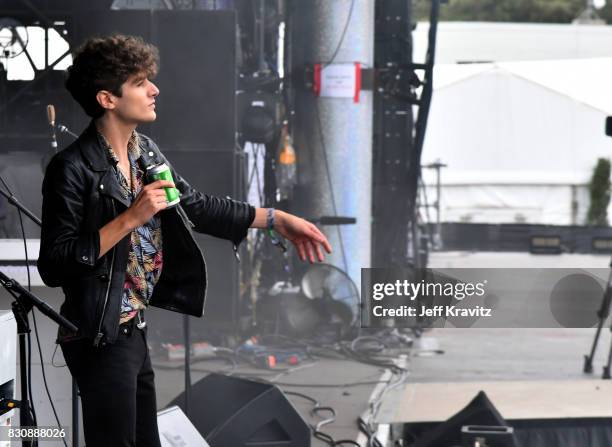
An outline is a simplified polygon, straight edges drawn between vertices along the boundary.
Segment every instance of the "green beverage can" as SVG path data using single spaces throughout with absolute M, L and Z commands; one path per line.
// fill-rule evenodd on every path
M 162 163 L 157 165 L 148 167 L 146 173 L 149 184 L 158 180 L 165 180 L 170 181 L 174 183 L 170 168 L 164 163 Z M 172 207 L 176 205 L 180 202 L 180 195 L 178 189 L 169 187 L 166 187 L 165 190 L 167 201 L 167 206 L 168 208 Z

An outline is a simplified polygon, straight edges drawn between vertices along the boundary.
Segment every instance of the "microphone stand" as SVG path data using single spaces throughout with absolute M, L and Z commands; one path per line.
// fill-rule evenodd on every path
M 26 350 L 26 335 L 30 333 L 28 313 L 35 307 L 52 320 L 68 330 L 75 332 L 79 329 L 73 324 L 54 310 L 43 301 L 20 285 L 16 280 L 10 278 L 0 271 L 0 284 L 13 296 L 14 300 L 11 306 L 17 325 L 17 330 L 19 341 L 20 375 L 21 386 L 20 421 L 20 426 L 34 426 L 34 421 L 31 412 L 31 406 L 28 400 L 28 378 Z M 0 193 L 13 205 L 40 226 L 42 222 L 35 215 L 20 203 L 15 196 L 0 189 Z M 23 447 L 31 447 L 39 442 L 27 440 L 22 442 Z
M 78 402 L 79 398 L 78 389 L 75 379 L 72 378 L 72 442 L 73 447 L 79 447 L 79 409 Z M 78 135 L 69 130 L 64 124 L 55 124 L 55 108 L 50 105 L 47 108 L 49 124 L 52 129 L 52 145 L 57 153 L 56 129 L 61 134 L 67 134 L 77 139 Z M 41 226 L 41 222 L 38 219 L 31 217 L 39 226 Z
M 0 189 L 0 195 L 4 196 L 10 204 L 14 205 L 17 208 L 22 212 L 35 223 L 40 227 L 41 226 L 41 222 L 39 218 L 18 201 L 18 200 L 12 193 L 10 194 Z
M 56 126 L 58 131 L 61 133 L 65 133 L 75 138 L 76 140 L 78 137 L 78 135 L 69 130 L 65 125 L 59 124 Z
M 51 147 L 54 153 L 57 153 L 57 149 L 58 147 L 56 135 L 55 116 L 55 109 L 54 105 L 50 104 L 47 107 L 47 112 L 48 122 L 51 128 L 51 132 L 52 136 L 51 141 Z

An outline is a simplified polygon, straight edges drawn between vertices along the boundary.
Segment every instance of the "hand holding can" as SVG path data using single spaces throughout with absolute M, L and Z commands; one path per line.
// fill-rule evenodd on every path
M 141 226 L 152 218 L 157 213 L 167 208 L 167 197 L 165 189 L 175 187 L 174 183 L 166 180 L 158 180 L 144 186 L 136 198 L 129 207 L 123 214 L 125 222 L 130 230 Z
M 164 162 L 147 168 L 146 177 L 147 175 L 147 182 L 150 183 L 160 180 L 165 180 L 174 183 L 174 182 L 170 168 Z M 180 194 L 177 188 L 169 187 L 165 187 L 164 189 L 166 194 L 167 204 L 167 208 L 175 206 L 180 202 Z

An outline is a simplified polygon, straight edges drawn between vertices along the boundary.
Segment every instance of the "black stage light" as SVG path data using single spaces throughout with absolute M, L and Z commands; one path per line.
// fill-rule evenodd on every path
M 601 236 L 597 237 L 592 237 L 592 248 L 594 252 L 612 254 L 612 237 L 604 237 Z
M 558 235 L 532 235 L 530 238 L 530 253 L 535 254 L 561 254 L 562 252 L 561 237 Z

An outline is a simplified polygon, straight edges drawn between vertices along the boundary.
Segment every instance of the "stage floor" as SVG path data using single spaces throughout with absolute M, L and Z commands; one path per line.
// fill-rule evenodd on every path
M 541 419 L 593 417 L 612 417 L 612 412 L 608 397 L 612 394 L 612 382 L 601 380 L 602 369 L 611 343 L 610 329 L 603 330 L 594 362 L 594 375 L 583 374 L 583 355 L 588 353 L 595 333 L 594 329 L 557 328 L 523 329 L 443 328 L 426 331 L 412 351 L 410 376 L 406 385 L 385 400 L 378 414 L 377 422 L 381 424 L 433 422 L 443 421 L 459 411 L 482 389 L 504 417 L 510 419 Z M 429 266 L 436 268 L 521 267 L 606 268 L 610 257 L 585 255 L 539 256 L 515 253 L 455 253 L 434 253 Z
M 379 367 L 342 359 L 322 358 L 314 362 L 305 362 L 284 372 L 254 368 L 243 365 L 233 370 L 234 374 L 278 382 L 280 390 L 302 393 L 316 399 L 323 406 L 332 406 L 336 412 L 336 421 L 320 429 L 337 439 L 358 439 L 357 418 L 368 408 L 368 400 L 385 370 Z M 54 343 L 56 328 L 49 319 L 37 312 L 36 317 L 40 338 L 47 382 L 63 427 L 71 427 L 71 379 L 61 352 Z M 153 358 L 157 396 L 158 410 L 163 408 L 184 390 L 184 373 L 182 360 L 169 362 L 161 357 Z M 50 426 L 55 425 L 53 414 L 44 388 L 38 352 L 36 348 L 32 355 L 33 373 L 32 380 L 34 401 L 39 425 Z M 227 363 L 217 361 L 195 362 L 192 367 L 192 382 L 196 382 L 212 371 L 227 372 Z M 314 425 L 329 416 L 326 412 L 316 417 L 310 414 L 313 404 L 298 396 L 287 395 L 289 399 L 304 419 Z M 55 309 L 59 309 L 62 299 L 61 290 L 35 286 L 32 291 Z M 10 309 L 11 300 L 3 288 L 0 292 L 0 309 Z M 321 447 L 329 445 L 313 437 L 312 447 Z M 57 446 L 57 442 L 42 442 L 38 445 L 45 447 Z M 84 445 L 81 425 L 80 445 Z M 13 421 L 13 425 L 18 425 L 18 416 Z M 31 333 L 35 344 L 34 331 Z M 20 385 L 17 377 L 17 390 Z
M 565 404 L 556 409 L 568 417 L 581 412 L 602 412 L 601 416 L 610 416 L 610 410 L 603 411 L 607 399 L 602 395 L 610 390 L 610 385 L 598 378 L 610 344 L 610 331 L 604 331 L 594 364 L 596 373 L 589 377 L 582 373 L 583 355 L 590 350 L 594 329 L 556 329 L 437 329 L 425 332 L 411 351 L 408 363 L 410 372 L 405 385 L 386 394 L 376 419 L 380 424 L 413 421 L 434 417 L 442 420 L 461 408 L 480 389 L 490 392 L 493 403 L 504 413 L 513 409 L 513 390 L 550 403 L 553 397 L 561 396 Z M 324 405 L 332 405 L 338 413 L 336 421 L 323 429 L 337 439 L 356 439 L 358 434 L 356 420 L 367 408 L 377 383 L 383 376 L 384 368 L 350 361 L 324 358 L 313 364 L 306 363 L 284 375 L 263 370 L 245 369 L 236 372 L 256 375 L 282 383 L 281 389 L 308 394 Z M 431 256 L 432 267 L 563 267 L 594 267 L 607 268 L 610 257 L 578 255 L 546 256 L 500 253 L 438 253 Z M 70 426 L 70 377 L 65 367 L 51 365 L 55 336 L 55 330 L 47 318 L 38 313 L 37 317 L 46 368 L 47 380 L 63 424 Z M 155 360 L 159 410 L 183 390 L 183 369 L 177 364 L 177 369 L 168 369 L 168 362 Z M 33 352 L 33 389 L 40 425 L 53 425 L 53 418 L 43 385 L 37 352 Z M 38 287 L 33 291 L 57 310 L 62 299 L 60 290 Z M 290 399 L 307 422 L 316 423 L 321 419 L 310 415 L 312 405 L 301 398 L 291 395 Z M 192 378 L 197 381 L 211 370 L 223 370 L 227 365 L 215 362 L 194 364 Z M 0 289 L 0 309 L 10 309 L 10 302 L 6 293 Z M 55 365 L 64 365 L 59 349 L 54 358 Z M 313 447 L 326 446 L 322 441 L 313 440 Z M 591 395 L 589 407 L 581 399 Z M 342 385 L 355 382 L 366 384 L 352 386 Z M 444 387 L 454 389 L 455 393 L 444 392 Z M 537 411 L 536 400 L 531 407 Z
M 536 381 L 456 382 L 414 383 L 406 385 L 396 405 L 389 399 L 384 404 L 389 408 L 384 421 L 379 418 L 379 422 L 393 423 L 443 422 L 462 410 L 481 390 L 485 392 L 505 420 L 530 419 L 551 419 L 612 417 L 612 407 L 608 399 L 612 392 L 612 381 L 569 380 L 547 381 Z

